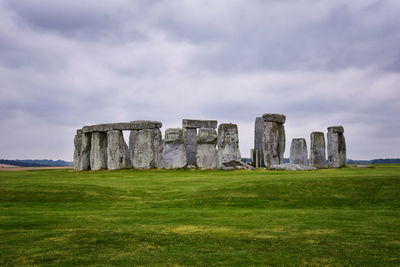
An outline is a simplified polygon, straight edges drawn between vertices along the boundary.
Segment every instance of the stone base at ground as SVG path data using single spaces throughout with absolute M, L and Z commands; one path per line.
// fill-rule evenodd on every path
M 283 163 L 285 164 L 280 164 L 272 165 L 268 168 L 271 170 L 315 170 L 318 169 L 312 166 L 302 165 L 304 164 L 299 164 Z

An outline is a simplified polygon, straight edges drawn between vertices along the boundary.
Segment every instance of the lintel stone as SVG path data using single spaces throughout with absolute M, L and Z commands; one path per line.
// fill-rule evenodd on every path
M 344 129 L 343 126 L 330 126 L 332 127 L 328 127 L 328 132 L 337 133 L 344 133 Z
M 113 130 L 136 130 L 162 128 L 162 123 L 157 121 L 153 121 L 137 120 L 139 121 L 124 122 L 116 123 L 100 124 L 88 126 L 84 126 L 82 130 L 84 132 L 82 133 L 97 132 L 105 132 Z
M 265 122 L 275 122 L 279 124 L 284 124 L 286 120 L 286 116 L 282 114 L 267 113 L 263 115 L 263 118 Z
M 197 120 L 187 119 L 183 119 L 182 122 L 182 127 L 185 128 L 211 128 L 216 129 L 218 124 L 216 120 Z

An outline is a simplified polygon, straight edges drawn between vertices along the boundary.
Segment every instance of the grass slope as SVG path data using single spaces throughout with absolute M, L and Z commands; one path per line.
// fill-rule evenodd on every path
M 0 265 L 185 265 L 364 265 L 383 266 L 400 265 L 400 164 L 390 164 L 362 169 L 349 168 L 291 172 L 287 171 L 197 171 L 189 170 L 169 171 L 161 170 L 139 171 L 132 170 L 85 172 L 76 172 L 72 170 L 49 170 L 14 172 L 0 172 Z

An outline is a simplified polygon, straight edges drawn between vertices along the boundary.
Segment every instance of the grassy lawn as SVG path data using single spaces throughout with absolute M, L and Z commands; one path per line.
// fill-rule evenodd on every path
M 131 170 L 86 172 L 76 172 L 72 170 L 43 170 L 16 172 L 0 172 L 0 266 L 15 265 L 181 265 L 186 266 L 225 265 L 322 265 L 347 266 L 351 265 L 400 266 L 400 164 L 386 164 L 368 168 L 327 169 L 315 171 L 206 171 L 188 170 L 170 171 L 162 170 L 140 171 Z

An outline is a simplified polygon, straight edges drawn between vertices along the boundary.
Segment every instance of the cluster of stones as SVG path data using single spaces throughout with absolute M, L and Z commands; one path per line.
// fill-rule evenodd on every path
M 319 168 L 324 168 L 327 166 L 325 137 L 323 132 L 312 132 L 310 136 L 311 140 L 309 157 L 308 158 L 307 144 L 305 138 L 293 138 L 290 149 L 290 163 L 283 163 L 283 156 L 285 149 L 285 133 L 284 124 L 286 120 L 285 115 L 281 114 L 266 113 L 261 117 L 257 117 L 255 121 L 254 142 L 254 148 L 251 152 L 253 166 L 257 168 L 264 167 L 276 170 L 313 170 Z M 328 167 L 333 168 L 339 168 L 346 166 L 346 147 L 344 135 L 344 131 L 342 126 L 328 127 L 327 139 L 328 137 Z
M 135 121 L 123 123 L 115 123 L 86 126 L 78 130 L 75 136 L 74 166 L 75 170 L 96 170 L 107 169 L 111 170 L 128 168 L 143 169 L 157 168 L 174 169 L 186 167 L 204 169 L 225 169 L 244 168 L 249 169 L 265 167 L 270 169 L 301 170 L 308 170 L 327 167 L 336 168 L 344 167 L 346 163 L 346 147 L 343 126 L 329 126 L 327 136 L 328 142 L 327 147 L 328 161 L 326 157 L 326 148 L 324 132 L 312 132 L 310 136 L 310 153 L 308 158 L 307 144 L 305 138 L 293 138 L 290 148 L 290 163 L 284 163 L 285 140 L 286 141 L 284 124 L 286 120 L 285 115 L 280 114 L 267 113 L 255 119 L 254 148 L 251 152 L 253 167 L 242 161 L 239 148 L 238 126 L 231 123 L 218 124 L 216 120 L 193 120 L 183 119 L 181 128 L 174 128 L 166 129 L 163 141 L 161 131 L 162 123 L 157 121 Z M 125 141 L 123 135 L 124 130 L 130 130 L 129 147 Z
M 189 120 L 183 119 L 182 128 L 174 128 L 166 129 L 163 141 L 160 129 L 162 126 L 161 122 L 153 121 L 135 121 L 123 123 L 100 124 L 89 126 L 85 126 L 77 131 L 74 141 L 75 146 L 74 157 L 74 169 L 79 170 L 96 170 L 107 169 L 111 170 L 129 168 L 142 169 L 157 168 L 174 169 L 188 167 L 204 169 L 228 168 L 236 161 L 236 168 L 253 168 L 242 162 L 239 149 L 238 127 L 234 124 L 220 124 L 217 132 L 217 121 L 212 120 Z M 129 146 L 125 143 L 122 130 L 130 130 Z
M 307 155 L 308 157 L 306 141 L 304 138 L 296 138 L 292 139 L 290 151 L 290 163 L 305 166 L 307 163 L 314 168 L 326 168 L 324 167 L 337 168 L 344 167 L 346 164 L 346 147 L 344 135 L 343 136 L 344 130 L 342 126 L 333 126 L 328 128 L 327 136 L 328 142 L 327 150 L 328 152 L 328 166 L 326 163 L 326 146 L 324 134 L 323 132 L 312 132 L 310 135 L 310 151 L 309 162 L 307 162 Z

